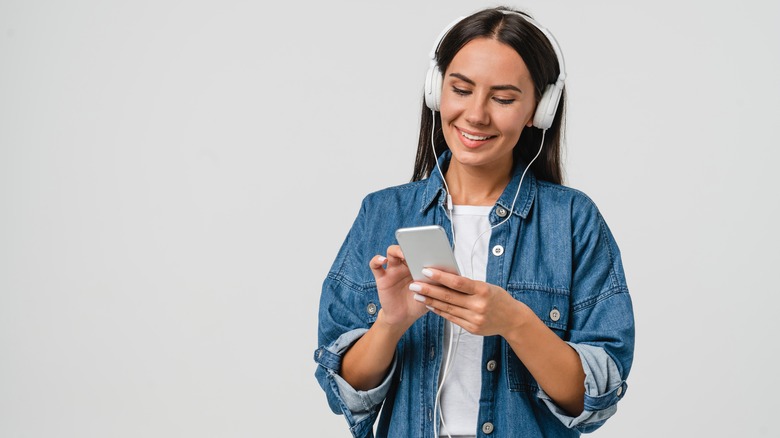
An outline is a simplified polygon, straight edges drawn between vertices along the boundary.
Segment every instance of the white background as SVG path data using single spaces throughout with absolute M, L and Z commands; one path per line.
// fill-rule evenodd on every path
M 171 437 L 349 436 L 343 418 L 332 414 L 313 376 L 317 310 L 321 283 L 366 193 L 409 180 L 413 165 L 426 57 L 437 34 L 454 18 L 497 3 L 468 1 L 394 2 L 285 2 L 140 0 L 132 2 L 85 0 L 64 2 L 0 0 L 0 437 Z M 780 52 L 780 5 L 764 1 L 574 2 L 531 0 L 515 5 L 531 13 L 558 37 L 568 66 L 567 184 L 585 191 L 599 205 L 621 248 L 637 321 L 636 355 L 628 392 L 615 416 L 595 436 L 775 436 L 780 364 L 778 298 L 779 193 L 777 179 Z

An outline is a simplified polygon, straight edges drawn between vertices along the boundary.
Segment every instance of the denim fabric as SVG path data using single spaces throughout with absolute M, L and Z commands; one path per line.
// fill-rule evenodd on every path
M 492 370 L 483 366 L 477 437 L 572 437 L 597 429 L 615 411 L 617 402 L 625 395 L 633 357 L 634 339 L 633 312 L 618 248 L 595 204 L 580 191 L 536 179 L 529 170 L 510 219 L 492 231 L 489 248 L 501 245 L 505 251 L 490 252 L 487 268 L 487 282 L 501 286 L 514 297 L 528 305 L 549 328 L 579 353 L 586 375 L 585 411 L 577 417 L 569 417 L 549 399 L 505 340 L 498 336 L 484 337 L 483 364 L 495 359 L 499 365 Z M 372 391 L 355 391 L 339 375 L 342 354 L 375 322 L 380 304 L 368 262 L 375 254 L 385 254 L 387 246 L 395 244 L 394 231 L 401 227 L 440 224 L 449 232 L 450 228 L 445 206 L 446 196 L 440 176 L 435 171 L 430 178 L 368 194 L 323 284 L 319 314 L 319 348 L 315 351 L 316 377 L 333 411 L 344 415 L 354 437 L 372 437 L 374 424 L 378 417 L 377 436 L 433 438 L 435 421 L 434 401 L 442 359 L 444 320 L 431 312 L 420 318 L 404 335 L 397 346 L 393 367 L 385 381 Z M 492 225 L 504 220 L 495 213 L 499 206 L 509 210 L 524 166 L 520 165 L 490 215 Z M 441 159 L 446 166 L 450 155 L 446 152 Z

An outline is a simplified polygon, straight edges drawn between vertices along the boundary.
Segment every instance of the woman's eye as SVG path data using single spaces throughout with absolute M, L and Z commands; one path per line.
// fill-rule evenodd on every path
M 494 100 L 498 103 L 503 105 L 507 105 L 511 104 L 516 100 L 514 99 L 503 99 L 496 97 L 494 97 Z
M 453 87 L 453 92 L 456 94 L 463 96 L 470 94 L 470 92 L 466 90 L 457 88 L 458 87 Z

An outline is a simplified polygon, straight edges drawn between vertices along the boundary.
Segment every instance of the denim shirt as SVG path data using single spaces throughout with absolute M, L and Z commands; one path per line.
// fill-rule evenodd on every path
M 594 203 L 580 191 L 536 179 L 529 169 L 510 219 L 491 232 L 486 282 L 500 286 L 531 308 L 552 331 L 578 352 L 586 375 L 584 410 L 577 418 L 566 415 L 544 392 L 506 341 L 499 336 L 486 336 L 483 341 L 482 376 L 476 437 L 575 437 L 598 428 L 615 412 L 617 402 L 626 394 L 626 380 L 633 360 L 634 326 L 632 306 L 617 245 Z M 367 262 L 376 254 L 384 255 L 388 246 L 396 243 L 394 236 L 396 228 L 440 224 L 449 233 L 450 227 L 445 205 L 446 196 L 440 175 L 434 171 L 429 178 L 368 194 L 323 284 L 320 300 L 316 379 L 325 391 L 331 410 L 344 415 L 354 437 L 372 437 L 375 420 L 377 436 L 433 438 L 438 415 L 433 411 L 442 358 L 445 320 L 430 311 L 413 324 L 399 341 L 390 371 L 380 386 L 368 391 L 356 391 L 339 375 L 342 356 L 373 324 L 381 307 L 375 281 Z M 524 165 L 520 164 L 488 217 L 492 225 L 502 221 L 510 209 Z M 446 165 L 450 155 L 447 151 L 440 160 Z

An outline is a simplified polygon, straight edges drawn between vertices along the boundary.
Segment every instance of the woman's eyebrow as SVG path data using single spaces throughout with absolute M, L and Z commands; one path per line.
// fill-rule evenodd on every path
M 510 84 L 504 85 L 497 85 L 489 87 L 492 90 L 512 90 L 517 92 L 522 93 L 522 90 L 515 86 Z M 472 85 L 476 85 L 474 81 L 462 74 L 458 73 L 450 73 L 450 76 L 457 78 Z

